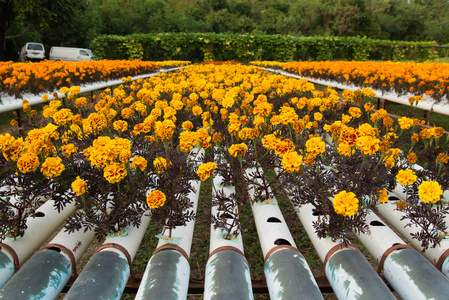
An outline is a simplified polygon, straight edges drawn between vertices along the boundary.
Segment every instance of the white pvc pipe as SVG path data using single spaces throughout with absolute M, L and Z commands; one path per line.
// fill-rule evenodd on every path
M 213 224 L 211 224 L 210 233 L 210 246 L 209 253 L 213 252 L 217 249 L 221 247 L 232 247 L 238 249 L 242 253 L 244 253 L 244 249 L 243 245 L 242 234 L 240 233 L 236 238 L 232 240 L 225 239 L 221 236 L 226 233 L 218 228 L 215 229 Z M 214 175 L 216 176 L 212 179 L 216 189 L 223 191 L 224 195 L 229 197 L 233 193 L 235 192 L 235 188 L 233 186 L 229 187 L 221 187 L 220 184 L 222 181 L 222 177 L 219 175 Z M 211 210 L 212 215 L 217 216 L 218 211 L 216 206 L 212 206 L 212 212 Z M 232 219 L 228 219 L 226 223 L 232 223 Z
M 59 226 L 75 209 L 75 203 L 74 201 L 70 203 L 63 209 L 59 212 L 55 209 L 53 200 L 49 200 L 36 210 L 36 213 L 42 213 L 43 217 L 28 217 L 26 222 L 27 228 L 23 236 L 16 239 L 17 240 L 10 239 L 6 239 L 2 242 L 11 247 L 17 255 L 19 260 L 19 265 L 22 265 L 37 249 Z M 3 247 L 2 251 L 9 256 L 12 261 L 14 257 Z

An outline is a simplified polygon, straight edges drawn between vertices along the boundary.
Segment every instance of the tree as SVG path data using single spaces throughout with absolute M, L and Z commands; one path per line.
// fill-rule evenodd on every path
M 22 35 L 28 31 L 35 31 L 44 33 L 50 30 L 55 31 L 59 28 L 69 25 L 71 20 L 73 9 L 80 6 L 84 1 L 68 0 L 59 0 L 55 1 L 51 0 L 0 0 L 0 60 L 5 60 L 6 46 L 6 39 L 16 38 Z M 9 30 L 15 21 L 23 24 L 25 29 L 20 33 L 9 34 Z

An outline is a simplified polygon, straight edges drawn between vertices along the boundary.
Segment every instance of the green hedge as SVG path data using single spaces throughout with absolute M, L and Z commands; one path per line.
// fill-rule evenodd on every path
M 225 61 L 230 60 L 236 60 L 244 63 L 257 60 L 270 61 L 292 61 L 355 60 L 359 61 L 372 60 L 409 60 L 420 61 L 431 60 L 438 56 L 438 51 L 442 51 L 447 55 L 447 48 L 439 48 L 435 42 L 415 42 L 380 40 L 356 37 L 324 37 L 320 36 L 308 37 L 300 37 L 281 35 L 220 34 L 210 33 L 159 33 L 157 34 L 136 34 L 124 36 L 108 35 L 98 36 L 92 43 L 91 48 L 97 57 L 101 59 L 132 59 L 156 61 L 167 60 L 189 60 L 195 63 L 207 60 Z

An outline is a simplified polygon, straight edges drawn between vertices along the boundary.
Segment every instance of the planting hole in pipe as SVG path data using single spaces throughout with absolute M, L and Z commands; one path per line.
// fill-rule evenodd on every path
M 401 200 L 395 196 L 389 196 L 388 200 L 395 201 Z
M 268 218 L 267 222 L 272 223 L 282 223 L 278 218 L 274 217 L 269 217 L 271 218 Z
M 223 217 L 227 219 L 233 219 L 233 216 L 229 214 L 224 214 Z
M 276 245 L 287 245 L 291 246 L 291 243 L 288 241 L 284 239 L 278 239 L 273 243 Z
M 370 223 L 371 226 L 385 226 L 385 224 L 383 224 L 383 223 L 376 220 L 372 221 Z
M 47 249 L 59 252 L 61 252 L 61 249 L 57 247 L 50 247 Z
M 315 211 L 311 214 L 314 216 L 323 216 L 326 214 L 324 212 L 320 211 Z
M 44 217 L 45 215 L 45 213 L 41 212 L 36 212 L 35 215 L 35 217 Z

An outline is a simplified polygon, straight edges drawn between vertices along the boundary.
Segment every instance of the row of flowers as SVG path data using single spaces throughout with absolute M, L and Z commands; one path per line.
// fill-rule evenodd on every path
M 228 225 L 225 216 L 249 201 L 267 200 L 279 191 L 286 191 L 295 207 L 310 202 L 321 217 L 314 225 L 318 234 L 347 242 L 352 231 L 365 232 L 369 229 L 364 221 L 368 210 L 388 201 L 387 191 L 395 187 L 397 181 L 404 186 L 408 200 L 396 203 L 411 223 L 421 226 L 422 231 L 418 238 L 425 248 L 436 245 L 441 237 L 437 233 L 445 230 L 444 216 L 449 212 L 441 199 L 442 191 L 449 187 L 447 142 L 440 127 L 422 128 L 418 119 L 404 117 L 395 122 L 384 109 L 375 111 L 368 100 L 375 96 L 372 90 L 344 91 L 342 98 L 330 87 L 319 92 L 311 82 L 271 74 L 259 68 L 237 64 L 204 64 L 188 67 L 170 74 L 163 73 L 145 80 L 126 81 L 116 89 L 106 90 L 93 100 L 78 96 L 76 88 L 65 88 L 66 101 L 52 100 L 44 108 L 42 116 L 23 103 L 29 119 L 22 130 L 0 136 L 2 190 L 0 190 L 1 232 L 18 236 L 26 230 L 22 219 L 32 212 L 42 196 L 52 197 L 60 209 L 75 200 L 79 209 L 69 220 L 66 227 L 70 232 L 85 226 L 96 227 L 99 237 L 112 229 L 138 223 L 141 214 L 150 208 L 153 219 L 169 228 L 184 224 L 195 217 L 188 209 L 192 204 L 186 195 L 193 190 L 191 180 L 205 180 L 217 173 L 224 177 L 223 185 L 233 184 L 237 193 L 229 198 L 217 190 L 213 202 L 219 206 L 219 214 L 211 217 L 215 225 L 231 233 L 239 233 L 238 223 Z M 200 148 L 206 151 L 201 164 L 197 160 Z M 253 187 L 256 196 L 250 200 L 247 191 Z M 425 169 L 413 168 L 418 161 Z
M 29 93 L 38 94 L 47 91 L 53 91 L 65 86 L 74 86 L 96 82 L 112 80 L 130 76 L 153 73 L 160 68 L 175 67 L 188 65 L 190 62 L 184 61 L 146 62 L 141 61 L 111 60 L 88 61 L 74 62 L 52 61 L 45 60 L 40 62 L 34 63 L 29 62 L 23 63 L 4 62 L 0 63 L 0 90 L 5 94 L 18 98 L 25 93 Z
M 359 87 L 369 87 L 384 92 L 391 92 L 400 95 L 411 93 L 416 96 L 422 96 L 427 95 L 438 101 L 445 99 L 449 99 L 449 64 L 445 63 L 426 63 L 404 62 L 391 62 L 387 61 L 383 62 L 330 61 L 314 62 L 293 62 L 289 63 L 269 62 L 263 62 L 257 61 L 251 63 L 254 65 L 284 70 L 302 76 L 316 79 L 329 80 L 345 84 L 352 84 Z

